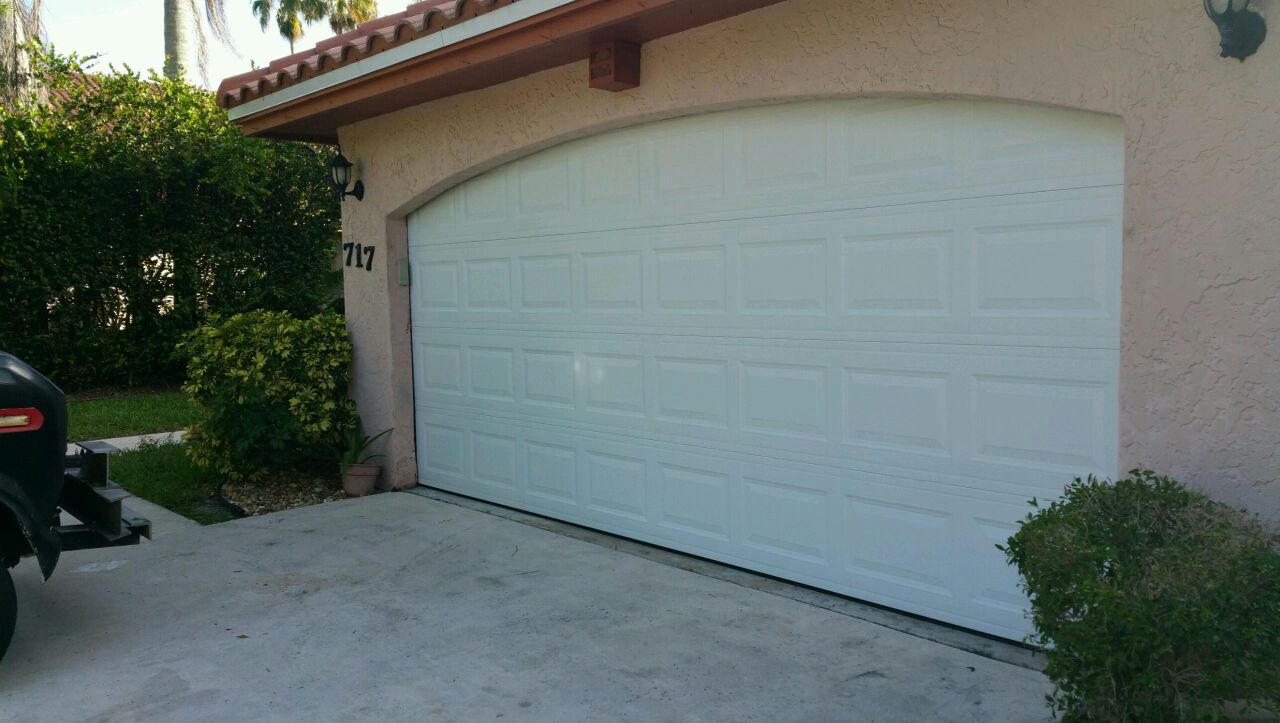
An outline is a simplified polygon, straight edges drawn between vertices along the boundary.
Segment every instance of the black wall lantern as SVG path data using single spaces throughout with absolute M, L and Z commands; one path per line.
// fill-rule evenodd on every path
M 1217 26 L 1221 36 L 1221 58 L 1237 58 L 1242 62 L 1248 57 L 1256 53 L 1266 37 L 1267 29 L 1264 18 L 1258 13 L 1249 9 L 1251 0 L 1204 0 L 1205 11 Z
M 347 190 L 351 179 L 353 164 L 339 152 L 330 162 L 331 180 L 334 191 L 340 201 L 348 196 L 354 196 L 358 201 L 363 200 L 364 192 L 364 183 L 358 179 L 350 191 Z

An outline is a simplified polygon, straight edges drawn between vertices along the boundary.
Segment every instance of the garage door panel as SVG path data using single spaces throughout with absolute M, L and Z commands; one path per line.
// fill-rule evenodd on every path
M 535 324 L 565 330 L 629 332 L 758 333 L 839 338 L 858 333 L 868 340 L 922 340 L 977 344 L 1113 347 L 1118 330 L 1121 210 L 1109 196 L 1091 190 L 963 207 L 953 203 L 916 208 L 797 216 L 780 219 L 718 222 L 691 229 L 630 230 L 414 247 L 411 261 L 419 270 L 414 323 L 421 326 L 488 326 L 501 329 Z
M 645 458 L 617 451 L 607 452 L 591 450 L 585 454 L 586 484 L 585 502 L 588 509 L 608 517 L 623 517 L 629 520 L 643 521 L 647 519 L 648 498 L 647 465 Z
M 680 350 L 673 350 L 672 355 L 655 354 L 653 358 L 654 398 L 654 414 L 656 421 L 679 425 L 690 425 L 728 430 L 738 417 L 739 401 L 735 391 L 731 363 L 727 360 L 693 356 L 682 356 Z M 690 349 L 683 351 L 684 355 L 697 352 Z
M 994 546 L 1012 533 L 1012 523 L 1029 509 L 1018 497 L 983 491 L 938 491 L 935 485 L 913 478 L 815 467 L 801 463 L 776 464 L 732 453 L 706 452 L 691 455 L 665 443 L 645 443 L 596 432 L 565 435 L 530 425 L 438 412 L 420 434 L 447 431 L 449 445 L 462 444 L 467 464 L 475 464 L 468 440 L 514 439 L 525 461 L 517 466 L 516 487 L 477 482 L 477 475 L 454 474 L 452 456 L 439 466 L 427 460 L 424 481 L 443 489 L 474 495 L 589 526 L 601 527 L 692 553 L 714 557 L 860 597 L 875 599 L 935 617 L 943 610 L 962 610 L 966 623 L 999 634 L 1023 633 L 1022 627 L 1007 625 L 1010 605 L 1022 605 Z M 970 571 L 974 558 L 991 560 L 981 574 Z
M 655 464 L 654 474 L 656 479 L 657 505 L 657 524 L 676 532 L 716 541 L 730 541 L 733 536 L 733 466 L 727 463 L 671 454 L 666 461 Z
M 1058 379 L 978 376 L 972 381 L 975 430 L 974 447 L 977 459 L 1003 463 L 1025 461 L 1036 464 L 1091 471 L 1113 468 L 1105 448 L 1105 441 L 1113 431 L 1106 422 L 1112 401 L 1105 383 Z
M 659 429 L 641 429 L 612 420 L 596 422 L 565 418 L 561 419 L 502 413 L 483 415 L 493 423 L 547 425 L 574 433 L 598 431 L 639 440 L 665 443 L 693 453 L 714 452 L 737 453 L 765 459 L 814 464 L 832 469 L 852 469 L 869 473 L 896 476 L 909 475 L 944 488 L 987 489 L 1028 498 L 1034 496 L 1051 498 L 1061 493 L 1064 483 L 1075 476 L 1089 474 L 1112 476 L 1116 473 L 1097 468 L 1086 468 L 1064 464 L 1050 464 L 1027 461 L 1027 457 L 1045 454 L 1044 446 L 1053 451 L 1051 441 L 1037 440 L 1020 447 L 1009 444 L 1006 437 L 997 437 L 1005 445 L 984 445 L 985 454 L 966 459 L 947 458 L 941 455 L 931 458 L 908 449 L 853 445 L 809 451 L 780 443 L 776 437 L 748 434 L 723 440 L 701 440 Z M 418 415 L 465 414 L 466 406 L 418 407 Z M 1014 436 L 1012 442 L 1024 441 Z
M 1030 497 L 1053 498 L 1071 476 L 1117 472 L 1123 132 L 1117 120 L 1044 108 L 950 101 L 885 99 L 804 103 L 677 119 L 574 141 L 493 170 L 442 195 L 409 218 L 416 422 L 420 479 L 424 483 L 693 553 L 1008 637 L 1026 633 L 1025 600 L 996 546 L 1014 532 Z
M 596 426 L 699 445 L 748 451 L 761 448 L 822 463 L 885 465 L 1000 482 L 1035 495 L 1056 490 L 1073 474 L 1111 474 L 1117 461 L 1107 442 L 1118 434 L 1114 424 L 1116 363 L 1095 351 L 1041 350 L 1019 354 L 936 345 L 902 345 L 891 352 L 871 343 L 842 349 L 813 344 L 783 347 L 761 340 L 707 343 L 602 339 L 584 335 L 550 338 L 525 332 L 487 333 L 451 331 L 433 334 L 434 344 L 419 344 L 418 360 L 447 359 L 418 385 L 418 402 L 426 409 L 467 409 L 508 418 L 570 425 L 584 429 Z
M 753 467 L 751 474 L 743 474 L 740 491 L 742 514 L 742 538 L 745 545 L 757 551 L 757 559 L 808 572 L 813 576 L 830 577 L 832 562 L 832 541 L 837 538 L 831 518 L 831 492 L 824 483 L 827 476 L 790 470 Z
M 1123 184 L 1124 148 L 1121 121 L 1088 114 L 977 102 L 910 100 L 847 100 L 769 107 L 676 119 L 622 130 L 560 146 L 496 169 L 442 194 L 421 217 L 411 219 L 411 244 L 439 243 L 441 238 L 475 240 L 564 232 L 651 226 L 658 215 L 667 223 L 702 222 L 737 217 L 883 206 Z

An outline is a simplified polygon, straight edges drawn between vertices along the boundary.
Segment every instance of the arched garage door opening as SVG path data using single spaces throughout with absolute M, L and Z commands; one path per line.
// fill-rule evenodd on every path
M 568 142 L 473 178 L 433 200 L 409 218 L 418 477 L 425 484 L 681 550 L 997 635 L 1018 639 L 1029 629 L 1015 576 L 994 546 L 1013 532 L 1031 497 L 1054 498 L 1073 475 L 1116 475 L 1124 138 L 1120 120 L 1087 113 L 992 102 L 860 99 L 769 106 L 673 119 Z

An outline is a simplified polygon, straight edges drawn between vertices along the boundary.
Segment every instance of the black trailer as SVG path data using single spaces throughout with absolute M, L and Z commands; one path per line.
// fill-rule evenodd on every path
M 52 574 L 62 552 L 138 543 L 142 537 L 150 537 L 150 522 L 131 512 L 122 502 L 131 495 L 109 480 L 108 457 L 115 448 L 102 442 L 82 442 L 74 454 L 67 454 L 67 414 L 64 394 L 40 373 L 12 355 L 0 352 L 0 659 L 8 648 L 17 620 L 16 594 L 9 570 L 24 558 L 35 556 L 46 580 Z

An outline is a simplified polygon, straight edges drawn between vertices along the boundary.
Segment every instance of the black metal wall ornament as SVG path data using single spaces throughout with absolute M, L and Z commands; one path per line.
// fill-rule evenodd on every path
M 1250 9 L 1251 0 L 1203 0 L 1206 12 L 1216 25 L 1221 35 L 1221 58 L 1237 58 L 1242 62 L 1248 57 L 1255 54 L 1267 36 L 1266 20 L 1258 13 Z
M 347 190 L 350 181 L 353 164 L 340 152 L 330 161 L 331 181 L 335 194 L 341 200 L 349 196 L 353 196 L 359 201 L 363 201 L 364 191 L 363 181 L 357 180 L 351 190 Z

